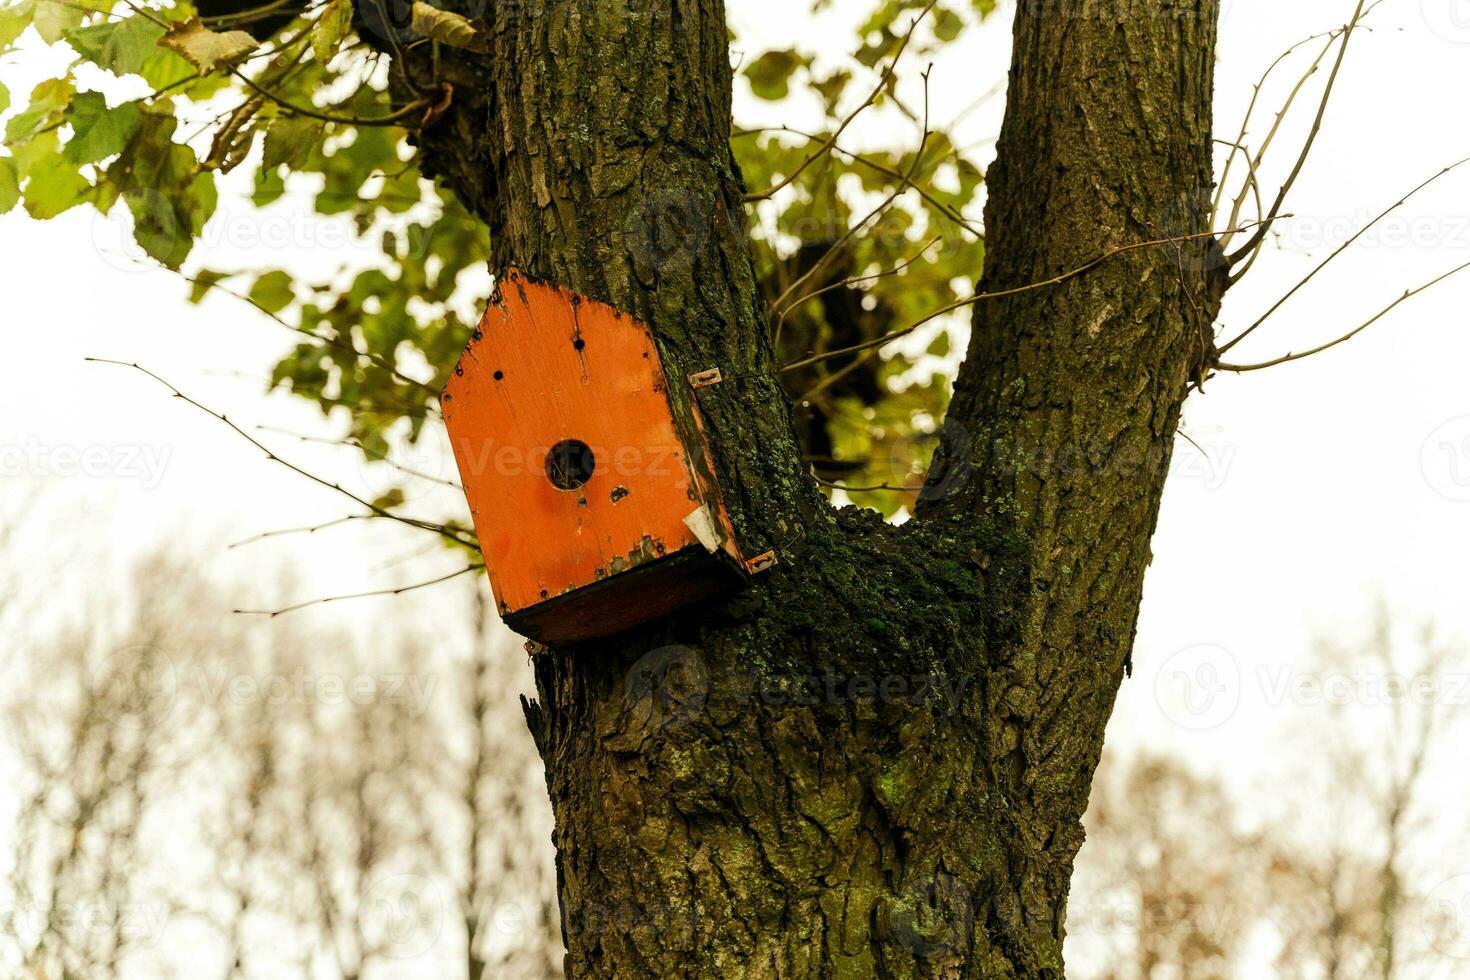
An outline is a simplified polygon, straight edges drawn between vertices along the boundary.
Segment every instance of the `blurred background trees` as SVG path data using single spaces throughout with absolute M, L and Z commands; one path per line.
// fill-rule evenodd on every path
M 0 975 L 30 978 L 179 977 L 200 978 L 559 977 L 561 950 L 543 777 L 517 703 L 527 682 L 524 650 L 495 623 L 478 591 L 465 588 L 463 629 L 428 642 L 410 598 L 385 601 L 370 610 L 372 644 L 309 613 L 267 619 L 231 615 L 243 597 L 257 598 L 261 585 L 213 580 L 204 561 L 163 552 L 137 564 L 125 586 L 58 597 L 48 584 L 7 577 L 0 615 L 6 638 L 3 764 L 12 799 L 1 814 Z M 1068 916 L 1071 974 L 1097 980 L 1458 977 L 1470 968 L 1470 886 L 1454 875 L 1467 851 L 1465 810 L 1442 787 L 1462 784 L 1466 662 L 1430 627 L 1410 628 L 1381 611 L 1360 636 L 1322 641 L 1298 676 L 1258 678 L 1296 718 L 1291 750 L 1271 760 L 1243 760 L 1247 781 L 1201 772 L 1168 748 L 1107 756 L 1097 778 Z M 637 919 L 610 913 L 578 928 L 636 929 Z M 70 612 L 53 623 L 35 613 L 45 594 Z M 289 596 L 297 586 L 284 574 L 264 590 Z M 17 569 L 13 543 L 0 569 Z
M 27 589 L 7 590 L 4 766 L 15 801 L 4 811 L 0 930 L 0 976 L 51 979 L 125 976 L 244 977 L 559 977 L 560 952 L 547 804 L 539 762 L 519 716 L 525 652 L 487 620 L 480 596 L 466 596 L 480 629 L 437 636 L 435 648 L 392 640 L 410 625 L 389 605 L 372 630 L 385 641 L 370 653 L 352 634 L 302 618 L 248 619 L 230 612 L 247 587 L 211 581 L 197 561 L 161 554 L 137 565 L 125 588 L 70 597 L 69 623 L 38 629 L 17 612 L 27 606 Z

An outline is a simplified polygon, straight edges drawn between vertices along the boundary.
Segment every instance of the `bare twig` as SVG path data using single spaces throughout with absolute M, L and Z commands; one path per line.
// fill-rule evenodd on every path
M 1223 355 L 1258 328 L 1329 264 L 1344 252 L 1368 231 L 1424 189 L 1456 169 L 1470 162 L 1470 158 L 1465 158 L 1441 170 L 1421 183 L 1380 213 L 1328 256 L 1305 277 L 1298 282 L 1253 323 L 1236 337 L 1219 348 L 1219 353 Z
M 1180 236 L 1175 236 L 1130 244 L 1112 249 L 1082 265 L 1054 277 L 1020 286 L 986 293 L 977 293 L 934 310 L 903 328 L 852 346 L 809 356 L 778 367 L 778 373 L 793 371 L 827 359 L 881 346 L 907 335 L 923 325 L 945 314 L 980 302 L 1024 293 L 1060 284 L 1085 273 L 1111 258 L 1138 250 L 1213 237 L 1212 231 Z
M 386 454 L 371 450 L 355 437 L 336 439 L 309 435 L 277 427 L 261 425 L 258 429 L 292 437 L 304 442 L 353 448 L 361 452 L 371 460 L 383 462 L 409 476 L 444 486 L 459 491 L 463 491 L 463 486 L 457 482 L 432 475 L 410 467 L 392 458 Z
M 229 544 L 226 548 L 233 549 L 277 537 L 296 534 L 311 534 L 350 522 L 359 520 L 380 518 L 375 514 L 353 514 L 315 525 L 267 531 Z
M 1348 333 L 1329 342 L 1303 352 L 1291 353 L 1264 362 L 1242 365 L 1219 363 L 1215 366 L 1220 370 L 1235 372 L 1254 371 L 1305 358 L 1330 349 L 1350 340 L 1378 321 L 1402 303 L 1470 267 L 1469 261 L 1418 287 L 1407 291 L 1371 318 Z
M 918 492 L 924 490 L 923 486 L 898 486 L 882 483 L 866 486 L 855 487 L 846 485 L 841 481 L 833 481 L 818 477 L 813 478 L 820 484 L 830 488 L 843 490 L 850 493 L 884 491 L 907 492 Z
M 234 610 L 235 614 L 250 615 L 260 615 L 272 618 L 312 606 L 353 599 L 373 597 L 395 596 L 442 583 L 484 568 L 484 563 L 472 563 L 451 573 L 429 580 L 398 587 L 350 594 L 336 595 L 309 600 L 275 610 Z
M 1243 116 L 1239 133 L 1234 142 L 1228 145 L 1239 146 L 1243 144 L 1255 109 L 1265 85 L 1274 71 L 1300 48 L 1311 42 L 1336 33 L 1336 30 L 1312 35 L 1295 43 L 1285 50 L 1266 70 L 1255 84 L 1252 97 Z M 1217 215 L 1224 198 L 1226 187 L 1235 155 L 1232 153 L 1226 160 L 1212 205 L 1211 213 L 1212 218 Z
M 983 232 L 955 208 L 939 200 L 921 183 L 911 181 L 901 172 L 862 154 L 856 153 L 834 144 L 830 148 L 831 152 L 855 162 L 884 175 L 907 183 L 924 200 L 952 221 L 977 238 L 983 237 Z M 732 135 L 732 138 L 766 132 L 783 132 L 814 141 L 823 137 L 786 125 L 748 129 Z
M 928 86 L 929 70 L 923 73 L 925 96 L 925 111 L 923 129 L 920 141 L 903 184 L 893 190 L 886 198 L 859 221 L 844 232 L 805 273 L 792 282 L 772 304 L 772 312 L 781 311 L 773 334 L 778 342 L 788 308 L 784 303 L 792 293 L 824 268 L 834 255 L 859 231 L 875 218 L 885 213 L 903 192 L 905 184 L 910 184 L 923 158 L 930 134 L 928 126 Z
M 402 383 L 419 389 L 431 395 L 438 396 L 432 386 L 403 374 L 383 357 L 368 351 L 358 349 L 355 345 L 334 336 L 325 336 L 289 322 L 248 295 L 224 286 L 220 281 L 186 275 L 179 272 L 181 278 L 206 290 L 215 289 L 249 304 L 286 329 L 351 354 L 367 359 Z
M 1321 129 L 1327 107 L 1330 102 L 1340 70 L 1344 62 L 1353 31 L 1362 19 L 1367 0 L 1358 0 L 1353 16 L 1343 28 L 1338 53 L 1325 87 L 1310 131 L 1295 165 L 1280 189 L 1276 199 L 1261 224 L 1242 248 L 1226 258 L 1232 266 L 1260 245 L 1273 222 L 1279 218 L 1286 198 L 1304 167 Z
M 919 25 L 939 1 L 932 1 L 916 16 L 901 40 L 878 82 L 864 102 L 845 117 L 823 144 L 809 154 L 800 165 L 778 183 L 765 191 L 747 195 L 742 199 L 748 203 L 767 200 L 789 185 L 813 163 L 827 153 L 857 116 L 873 105 L 892 80 L 897 65 Z
M 1341 33 L 1340 29 L 1324 33 L 1314 38 L 1327 37 L 1327 42 L 1296 83 L 1279 110 L 1275 114 L 1273 123 L 1254 158 L 1247 155 L 1247 162 L 1253 171 L 1258 172 L 1266 154 L 1273 142 L 1296 100 L 1308 82 L 1317 72 Z M 1244 193 L 1234 199 L 1232 211 L 1227 223 L 1232 226 L 1237 222 L 1246 197 Z M 1224 188 L 1224 180 L 1227 176 L 1231 158 L 1227 158 L 1226 173 L 1222 175 L 1221 192 Z M 1222 248 L 1227 247 L 1232 236 L 1222 236 Z M 1259 95 L 1259 90 L 1251 101 L 1254 109 L 1255 97 Z
M 462 538 L 452 529 L 444 525 L 392 513 L 355 494 L 338 484 L 310 472 L 282 458 L 224 415 L 216 412 L 185 394 L 160 376 L 136 363 L 97 357 L 86 357 L 85 361 L 131 368 L 151 378 L 171 391 L 173 395 L 223 423 L 256 448 L 265 454 L 268 460 L 275 462 L 317 484 L 337 492 L 377 515 L 418 529 L 431 531 L 459 545 L 479 550 L 477 542 Z

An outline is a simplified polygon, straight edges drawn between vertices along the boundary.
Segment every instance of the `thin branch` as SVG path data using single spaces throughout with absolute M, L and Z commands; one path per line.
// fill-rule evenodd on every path
M 1254 371 L 1305 358 L 1335 347 L 1350 340 L 1381 319 L 1402 303 L 1461 272 L 1470 267 L 1469 261 L 1418 287 L 1407 291 L 1371 318 L 1348 333 L 1320 346 L 1298 353 L 1290 353 L 1268 361 L 1253 364 L 1241 365 L 1222 363 L 1215 365 L 1219 370 L 1237 372 Z
M 900 185 L 858 222 L 843 233 L 805 273 L 792 282 L 772 304 L 772 311 L 781 310 L 781 315 L 774 330 L 775 342 L 779 342 L 780 332 L 785 320 L 785 312 L 790 309 L 784 305 L 786 299 L 798 288 L 815 276 L 848 241 L 871 221 L 885 213 L 903 192 L 904 186 Z M 920 142 L 908 171 L 905 184 L 910 183 L 922 160 L 930 135 L 928 124 L 928 88 L 929 70 L 923 73 L 925 100 L 925 111 L 923 129 Z
M 1252 324 L 1236 337 L 1219 348 L 1219 354 L 1223 355 L 1252 333 L 1327 266 L 1344 252 L 1368 231 L 1427 187 L 1466 163 L 1470 163 L 1470 158 L 1465 158 L 1443 169 L 1418 185 L 1360 229 L 1312 270 L 1308 275 L 1297 283 Z
M 181 278 L 206 290 L 215 289 L 251 305 L 286 329 L 356 356 L 364 357 L 405 384 L 417 388 L 437 397 L 437 392 L 429 385 L 403 374 L 381 356 L 358 348 L 354 345 L 338 337 L 325 336 L 291 323 L 276 313 L 268 309 L 247 294 L 240 293 L 221 284 L 220 280 L 212 280 L 187 275 L 179 272 Z
M 234 610 L 235 614 L 248 615 L 260 615 L 272 618 L 316 605 L 322 605 L 333 602 L 372 597 L 394 596 L 443 583 L 486 567 L 483 563 L 472 563 L 458 570 L 436 578 L 399 587 L 349 594 L 329 596 L 305 601 L 275 610 Z
M 820 380 L 798 398 L 792 399 L 792 404 L 801 404 L 812 399 L 865 363 L 873 355 L 874 351 L 870 349 L 855 357 L 850 363 L 835 371 Z
M 349 515 L 316 525 L 273 530 L 261 533 L 232 543 L 227 545 L 227 549 L 234 549 L 281 536 L 297 534 L 311 534 L 357 520 L 376 519 L 380 516 L 372 513 Z
M 1336 34 L 1336 30 L 1315 34 L 1299 41 L 1287 48 L 1266 70 L 1255 84 L 1252 97 L 1249 102 L 1241 123 L 1240 131 L 1232 145 L 1238 146 L 1243 143 L 1248 132 L 1249 124 L 1261 94 L 1272 73 L 1294 53 L 1300 48 L 1313 41 Z M 1217 215 L 1224 199 L 1224 195 L 1234 157 L 1233 153 L 1226 160 L 1211 208 L 1212 218 Z
M 477 543 L 463 538 L 444 525 L 392 513 L 353 493 L 338 484 L 310 472 L 282 458 L 224 415 L 216 412 L 185 394 L 160 376 L 136 363 L 97 357 L 85 357 L 84 361 L 127 367 L 146 375 L 170 390 L 174 396 L 223 423 L 256 448 L 265 454 L 268 460 L 275 462 L 319 485 L 337 492 L 377 515 L 418 529 L 431 531 L 459 545 L 479 550 Z
M 1294 167 L 1279 191 L 1276 199 L 1261 225 L 1241 249 L 1226 258 L 1232 266 L 1257 247 L 1263 240 L 1272 222 L 1278 219 L 1282 207 L 1293 185 L 1303 169 L 1318 136 L 1341 68 L 1344 62 L 1353 31 L 1363 16 L 1366 0 L 1358 0 L 1353 16 L 1343 29 L 1338 54 L 1327 82 L 1310 131 Z
M 909 182 L 903 173 L 862 154 L 856 153 L 834 144 L 831 148 L 831 152 L 867 167 L 886 176 L 908 183 L 925 201 L 977 238 L 983 238 L 983 232 L 955 208 L 937 199 L 932 192 L 918 182 Z M 787 133 L 814 141 L 823 137 L 786 125 L 748 129 L 732 134 L 732 138 L 765 132 L 778 132 Z
M 807 357 L 778 367 L 778 374 L 792 371 L 827 359 L 881 346 L 907 335 L 923 325 L 942 315 L 980 302 L 1024 293 L 1060 284 L 1087 272 L 1113 257 L 1142 249 L 1213 237 L 1213 232 L 1202 232 L 1188 235 L 1171 237 L 1130 244 L 1112 249 L 1082 265 L 1051 278 L 1017 287 L 985 293 L 977 293 L 934 310 L 903 328 L 856 345 Z
M 1333 31 L 1328 34 L 1329 40 L 1299 79 L 1275 116 L 1274 121 L 1251 164 L 1254 170 L 1259 171 L 1266 155 L 1300 94 L 1310 80 L 1320 69 L 1322 63 L 1330 52 L 1341 32 Z M 1227 223 L 1233 226 L 1238 220 L 1246 198 L 1243 193 L 1234 200 L 1232 211 Z M 1222 240 L 1222 249 L 1228 247 L 1231 236 L 1225 236 Z
M 313 436 L 277 427 L 261 425 L 258 429 L 292 437 L 304 442 L 353 448 L 361 452 L 370 459 L 388 464 L 406 475 L 441 485 L 448 488 L 463 492 L 463 486 L 458 482 L 434 476 L 412 468 L 382 453 L 368 449 L 358 438 L 349 436 L 341 439 Z
M 743 200 L 748 203 L 767 200 L 789 185 L 814 162 L 827 153 L 850 124 L 864 111 L 873 105 L 892 80 L 897 65 L 913 36 L 918 26 L 936 5 L 939 0 L 930 0 L 929 4 L 917 15 L 902 38 L 878 82 L 866 99 L 843 120 L 829 138 L 820 146 L 806 157 L 800 165 L 774 186 L 763 192 L 745 195 Z
M 400 125 L 402 121 L 418 111 L 433 108 L 428 99 L 419 98 L 384 116 L 367 118 L 333 114 L 295 104 L 259 85 L 248 76 L 236 69 L 230 68 L 228 72 L 259 94 L 283 108 L 295 114 L 329 122 L 358 126 L 389 126 Z
M 942 240 L 942 236 L 937 236 L 926 243 L 912 256 L 892 268 L 868 275 L 847 277 L 799 297 L 791 302 L 781 314 L 782 321 L 793 310 L 811 300 L 831 291 L 898 275 L 923 257 L 928 250 Z
M 856 487 L 848 486 L 840 481 L 835 481 L 813 476 L 820 485 L 835 489 L 840 489 L 850 493 L 884 491 L 907 492 L 919 492 L 923 490 L 923 486 L 896 486 L 885 483 Z

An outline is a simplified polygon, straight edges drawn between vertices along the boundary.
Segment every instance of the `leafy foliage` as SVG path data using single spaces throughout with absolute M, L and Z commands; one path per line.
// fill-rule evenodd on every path
M 134 238 L 152 260 L 188 275 L 196 303 L 216 287 L 228 289 L 299 332 L 302 340 L 273 370 L 272 383 L 349 419 L 347 437 L 377 459 L 438 421 L 435 397 L 471 326 L 455 311 L 483 305 L 487 297 L 464 295 L 490 254 L 486 227 L 447 191 L 420 177 L 407 128 L 417 123 L 401 87 L 387 84 L 393 62 L 362 41 L 366 28 L 351 0 L 334 0 L 298 8 L 196 7 L 188 0 L 143 6 L 106 0 L 20 0 L 0 9 L 0 55 L 31 29 L 46 44 L 66 44 L 76 55 L 67 71 L 43 82 L 8 116 L 0 165 L 0 213 L 21 203 L 32 217 L 48 218 L 85 204 L 105 215 L 130 213 Z M 960 297 L 977 281 L 984 245 L 967 213 L 982 182 L 981 170 L 942 132 L 922 133 L 926 112 L 897 98 L 897 74 L 993 9 L 994 0 L 879 0 L 858 31 L 854 60 L 834 69 L 801 47 L 763 52 L 740 71 L 756 97 L 771 102 L 814 100 L 827 117 L 817 132 L 737 128 L 734 149 L 750 189 L 781 188 L 752 200 L 756 261 L 772 307 L 771 330 L 782 363 L 869 343 L 860 353 L 819 360 L 784 375 L 818 476 L 853 487 L 888 485 L 852 496 L 891 515 L 911 503 L 948 397 L 940 360 L 960 347 L 949 333 L 958 321 L 938 321 L 901 345 L 877 346 L 877 339 Z M 244 163 L 254 166 L 253 204 L 268 207 L 292 187 L 307 188 L 316 213 L 348 217 L 362 238 L 380 243 L 381 262 L 319 282 L 305 281 L 291 268 L 211 269 L 189 258 L 217 204 L 216 177 Z M 844 122 L 859 106 L 893 116 L 896 145 L 854 153 L 844 142 Z M 412 5 L 415 30 L 449 44 L 473 45 L 478 24 L 419 3 Z M 11 103 L 9 90 L 0 86 L 0 113 Z M 904 65 L 891 64 L 906 45 Z

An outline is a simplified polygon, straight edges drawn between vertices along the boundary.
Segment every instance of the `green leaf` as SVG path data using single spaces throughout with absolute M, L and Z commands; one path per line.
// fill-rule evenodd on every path
M 210 290 L 213 285 L 229 277 L 232 274 L 213 270 L 201 270 L 193 279 L 189 299 L 190 304 L 198 304 Z
M 253 204 L 257 207 L 263 207 L 280 198 L 285 192 L 284 180 L 277 169 L 262 167 L 257 170 L 256 175 L 255 189 L 251 198 Z
M 61 79 L 48 79 L 39 83 L 31 93 L 30 102 L 26 110 L 12 117 L 6 125 L 5 142 L 12 145 L 23 143 L 30 139 L 51 122 L 51 117 L 67 106 L 74 95 L 74 86 L 69 76 Z
M 157 43 L 161 46 L 179 54 L 202 73 L 207 74 L 220 67 L 229 67 L 239 62 L 259 45 L 248 32 L 238 30 L 215 32 L 208 29 L 198 17 L 192 17 L 184 21 L 172 24 Z
M 350 29 L 353 9 L 350 0 L 329 0 L 312 28 L 310 41 L 315 58 L 322 65 L 328 64 L 343 39 Z
M 0 83 L 0 113 L 6 112 L 10 105 L 10 97 L 8 88 L 2 83 Z
M 263 167 L 272 170 L 283 164 L 293 170 L 300 169 L 307 161 L 312 149 L 323 139 L 325 129 L 323 121 L 301 116 L 280 116 L 271 122 L 264 141 L 263 156 Z
M 49 219 L 82 202 L 91 188 L 90 183 L 78 173 L 66 167 L 55 166 L 40 169 L 31 175 L 24 190 L 25 209 L 30 216 L 39 220 Z
M 948 355 L 951 349 L 951 341 L 948 331 L 943 331 L 937 335 L 928 347 L 926 353 L 931 356 L 938 357 L 944 357 Z
M 404 492 L 401 488 L 395 487 L 389 490 L 372 502 L 372 507 L 381 511 L 387 511 L 402 505 L 406 499 Z
M 950 42 L 956 39 L 964 28 L 964 22 L 962 18 L 949 9 L 939 9 L 936 14 L 934 29 L 936 37 L 942 42 Z
M 30 0 L 23 0 L 23 2 L 6 5 L 0 8 L 0 47 L 9 47 L 31 23 L 35 12 L 34 3 Z
M 33 17 L 32 23 L 42 40 L 49 45 L 63 39 L 69 31 L 77 27 L 82 23 L 84 12 L 76 7 L 53 0 L 40 0 Z
M 759 98 L 776 101 L 786 98 L 789 93 L 790 80 L 795 71 L 809 61 L 792 50 L 772 50 L 764 53 L 744 69 L 743 73 L 750 81 L 754 94 Z
M 291 275 L 281 270 L 273 270 L 257 278 L 249 293 L 250 300 L 269 313 L 277 313 L 289 305 L 294 299 Z
M 67 110 L 66 117 L 73 127 L 73 135 L 64 148 L 63 157 L 74 164 L 97 162 L 121 152 L 141 126 L 142 114 L 136 103 L 125 103 L 109 110 L 102 94 L 97 92 L 79 93 Z
M 96 64 L 118 75 L 141 73 L 145 65 L 158 54 L 157 42 L 164 34 L 164 28 L 141 16 L 134 16 L 120 21 L 108 21 L 73 30 L 67 36 L 68 41 L 80 57 Z
M 0 158 L 0 214 L 4 214 L 12 209 L 19 199 L 18 175 L 14 161 L 9 158 Z

